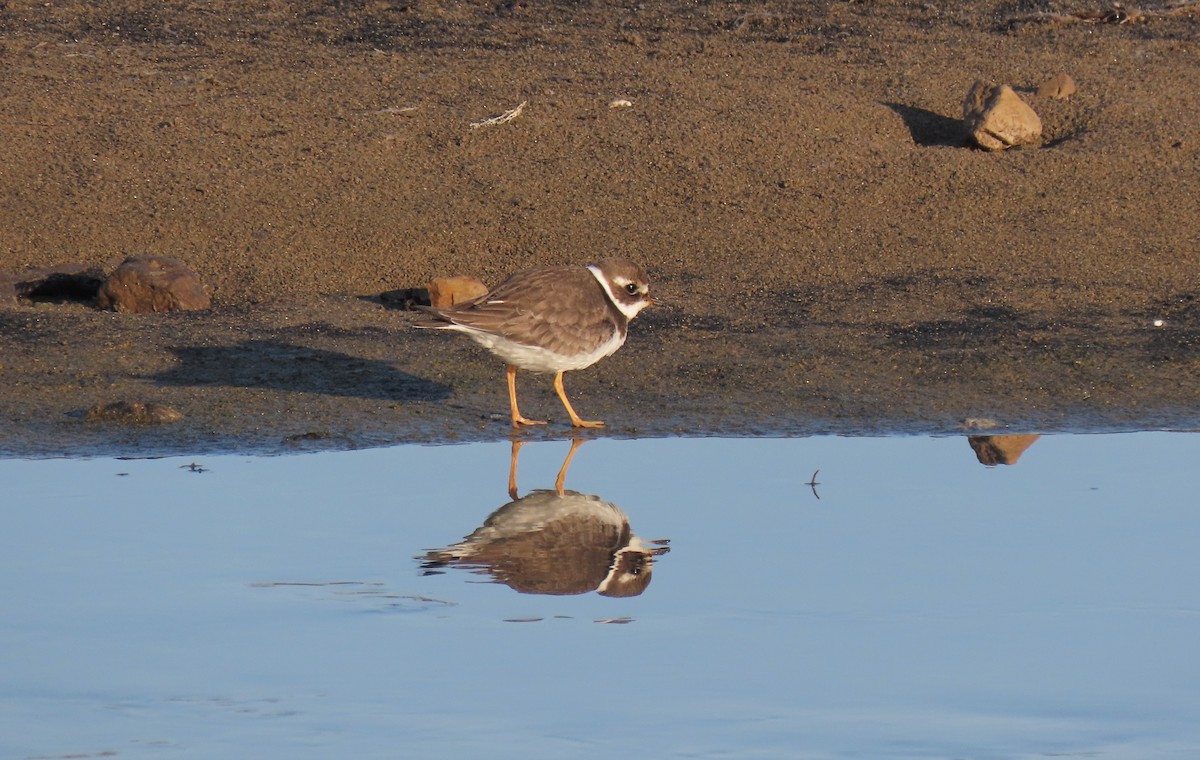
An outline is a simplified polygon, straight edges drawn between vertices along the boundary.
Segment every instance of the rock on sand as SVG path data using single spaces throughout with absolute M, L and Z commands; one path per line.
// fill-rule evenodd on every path
M 963 103 L 964 121 L 968 133 L 979 146 L 988 150 L 1000 150 L 1014 146 L 1038 141 L 1042 132 L 1041 119 L 1015 92 L 1009 85 L 995 85 L 978 79 L 970 89 Z
M 97 303 L 101 308 L 130 313 L 159 312 L 207 309 L 211 306 L 211 298 L 195 273 L 179 260 L 171 257 L 147 256 L 128 257 L 107 279 L 97 293 Z

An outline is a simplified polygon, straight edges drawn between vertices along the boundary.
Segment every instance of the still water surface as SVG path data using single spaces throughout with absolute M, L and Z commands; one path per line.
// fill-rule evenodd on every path
M 966 438 L 589 441 L 575 451 L 560 496 L 555 481 L 572 445 L 554 440 L 524 445 L 512 485 L 510 444 L 394 448 L 273 458 L 206 456 L 197 459 L 0 461 L 4 524 L 0 550 L 0 758 L 393 758 L 477 755 L 492 757 L 981 758 L 1083 757 L 1131 759 L 1200 758 L 1200 511 L 1195 491 L 1200 435 L 1139 433 L 1037 438 L 1013 464 L 984 467 Z M 613 549 L 622 546 L 625 581 L 606 576 Z M 504 506 L 469 546 L 455 546 Z M 975 441 L 987 460 L 1005 458 Z

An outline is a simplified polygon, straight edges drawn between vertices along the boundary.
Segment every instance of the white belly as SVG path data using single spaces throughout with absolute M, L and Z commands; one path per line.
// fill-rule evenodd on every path
M 506 362 L 528 371 L 550 373 L 583 369 L 616 352 L 625 343 L 625 337 L 618 331 L 614 330 L 612 337 L 589 353 L 570 356 L 557 353 L 538 347 L 515 342 L 499 336 L 458 325 L 447 328 L 463 332 Z

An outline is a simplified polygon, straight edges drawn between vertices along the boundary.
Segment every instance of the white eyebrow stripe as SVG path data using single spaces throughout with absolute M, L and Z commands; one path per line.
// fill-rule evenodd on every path
M 604 293 L 612 303 L 612 305 L 617 307 L 626 319 L 632 319 L 637 312 L 631 314 L 627 308 L 612 294 L 612 287 L 608 284 L 608 280 L 595 264 L 588 264 L 588 270 L 604 290 Z
M 632 320 L 646 304 L 645 302 L 625 303 L 616 298 L 609 283 L 600 270 L 596 265 L 589 265 L 587 268 L 602 286 L 608 298 L 626 318 Z M 618 279 L 623 280 L 626 284 L 632 281 L 622 277 Z

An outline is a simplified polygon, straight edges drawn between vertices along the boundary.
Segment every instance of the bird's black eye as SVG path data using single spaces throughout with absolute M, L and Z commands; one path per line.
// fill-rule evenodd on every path
M 635 283 L 628 283 L 625 287 L 626 292 L 630 295 L 636 295 L 638 292 L 638 285 Z

